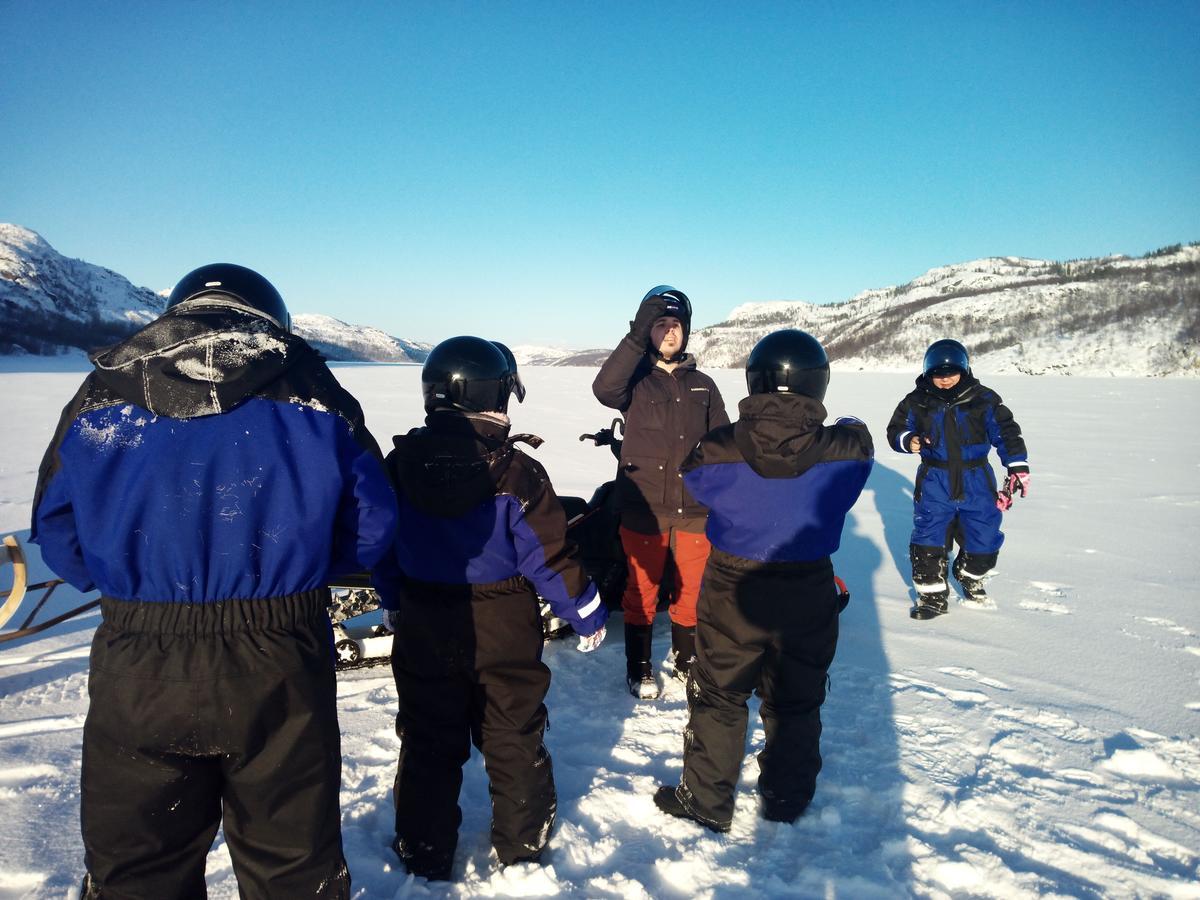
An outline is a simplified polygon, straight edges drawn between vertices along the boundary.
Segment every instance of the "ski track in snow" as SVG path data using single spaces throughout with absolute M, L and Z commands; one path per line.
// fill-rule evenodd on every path
M 1002 571 L 988 584 L 995 608 L 981 611 L 960 602 L 944 618 L 919 624 L 908 619 L 907 552 L 914 461 L 879 448 L 880 462 L 848 524 L 836 565 L 853 590 L 823 714 L 823 767 L 814 804 L 794 826 L 759 819 L 754 790 L 763 731 L 752 699 L 745 758 L 732 831 L 726 837 L 660 814 L 650 801 L 656 785 L 678 780 L 686 709 L 683 685 L 667 680 L 660 700 L 639 703 L 625 693 L 619 615 L 610 624 L 608 642 L 592 655 L 577 654 L 570 639 L 550 643 L 544 655 L 553 672 L 548 739 L 559 793 L 558 819 L 544 865 L 498 869 L 490 848 L 487 780 L 477 753 L 466 766 L 461 800 L 464 816 L 452 885 L 408 877 L 392 855 L 395 691 L 388 668 L 357 669 L 338 676 L 339 713 L 343 735 L 343 835 L 357 900 L 406 897 L 751 898 L 1200 897 L 1200 622 L 1186 596 L 1197 579 L 1193 495 L 1176 483 L 1196 471 L 1191 456 L 1148 444 L 1126 447 L 1122 435 L 1152 434 L 1164 392 L 1193 404 L 1197 389 L 1165 382 L 1058 380 L 1013 378 L 999 385 L 1037 451 L 1034 490 L 1006 519 Z M 73 899 L 82 873 L 78 784 L 92 614 L 69 628 L 0 648 L 0 815 L 10 828 L 0 845 L 0 900 Z M 525 403 L 514 426 L 549 439 L 540 455 L 561 493 L 587 493 L 612 470 L 608 454 L 581 454 L 576 437 L 612 417 L 580 403 L 595 371 L 530 370 L 524 380 L 553 416 L 531 420 Z M 0 513 L 20 522 L 28 513 L 33 474 L 60 407 L 79 381 L 74 373 L 45 389 L 18 392 L 31 424 L 38 408 L 48 411 L 0 472 Z M 405 407 L 386 378 L 417 378 L 416 370 L 355 367 L 336 371 L 364 404 L 374 434 L 382 440 L 419 420 L 419 391 Z M 903 379 L 863 376 L 854 396 L 837 395 L 838 373 L 829 409 L 882 423 L 907 386 Z M 238 897 L 229 850 L 219 835 L 207 862 L 210 898 Z M 1113 525 L 1108 505 L 1086 486 L 1114 477 L 1113 494 L 1139 497 Z M 1074 434 L 1087 432 L 1110 450 L 1081 461 Z M 740 373 L 715 373 L 730 408 L 740 396 Z M 656 659 L 665 656 L 670 630 L 664 614 L 655 627 Z M 1180 418 L 1186 431 L 1172 447 L 1193 447 L 1200 429 Z M 1148 581 L 1140 563 L 1152 555 L 1164 562 Z M 80 596 L 64 588 L 54 602 L 68 609 Z

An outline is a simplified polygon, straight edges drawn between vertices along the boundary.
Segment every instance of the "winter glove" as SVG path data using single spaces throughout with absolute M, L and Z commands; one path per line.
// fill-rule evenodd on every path
M 590 585 L 581 597 L 581 604 L 572 611 L 556 613 L 569 622 L 576 633 L 585 638 L 593 638 L 596 632 L 603 630 L 609 614 L 608 608 L 602 601 L 594 585 Z M 602 637 L 594 643 L 597 647 Z
M 1008 467 L 1008 473 L 1001 487 L 997 492 L 996 507 L 1003 512 L 1010 509 L 1013 503 L 1014 491 L 1019 491 L 1021 498 L 1028 495 L 1030 476 L 1028 464 L 1018 464 Z
M 1023 464 L 1009 466 L 1007 470 L 1006 486 L 1010 494 L 1019 490 L 1021 498 L 1026 497 L 1028 493 L 1030 484 L 1030 474 L 1028 465 Z
M 630 323 L 629 337 L 641 347 L 647 347 L 650 343 L 652 327 L 657 320 L 665 315 L 667 306 L 666 301 L 662 296 L 652 296 L 644 300 L 640 305 L 635 317 Z
M 577 648 L 580 652 L 587 653 L 592 652 L 600 646 L 606 635 L 606 627 L 602 626 L 592 634 L 587 636 L 580 636 Z
M 1014 496 L 1014 491 L 1018 491 L 1021 497 L 1027 496 L 1029 488 L 1030 476 L 1028 464 L 1017 464 L 1008 467 L 1007 474 L 1001 487 L 997 492 L 996 507 L 1002 511 L 1007 511 L 1012 507 Z

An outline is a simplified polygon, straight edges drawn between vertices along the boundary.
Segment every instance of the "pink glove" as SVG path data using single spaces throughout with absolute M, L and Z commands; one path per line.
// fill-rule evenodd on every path
M 1022 499 L 1027 496 L 1029 490 L 1030 480 L 1030 473 L 1027 467 L 1023 466 L 1019 467 L 1015 466 L 1009 468 L 1006 483 L 1007 490 L 1011 494 L 1019 490 Z
M 999 510 L 1006 511 L 1010 509 L 1013 503 L 1014 492 L 1019 492 L 1021 497 L 1026 497 L 1029 491 L 1030 477 L 1028 466 L 1022 464 L 1009 467 L 1007 475 L 1001 487 L 997 492 L 996 505 Z

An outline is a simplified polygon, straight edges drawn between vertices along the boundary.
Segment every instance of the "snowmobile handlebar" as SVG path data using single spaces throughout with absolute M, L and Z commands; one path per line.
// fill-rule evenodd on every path
M 603 428 L 593 434 L 586 433 L 579 436 L 580 442 L 589 440 L 593 441 L 596 447 L 606 446 L 610 447 L 614 456 L 619 459 L 624 436 L 624 420 L 619 416 L 614 418 L 609 428 Z
M 608 428 L 603 428 L 595 433 L 586 433 L 579 436 L 579 441 L 592 440 L 597 447 L 618 444 L 623 440 L 624 422 L 621 417 L 615 417 Z

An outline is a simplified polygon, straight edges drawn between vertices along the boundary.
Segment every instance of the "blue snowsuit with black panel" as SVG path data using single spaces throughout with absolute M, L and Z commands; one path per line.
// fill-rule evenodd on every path
M 91 701 L 82 735 L 81 818 L 87 868 L 84 897 L 191 899 L 205 896 L 204 859 L 222 822 L 242 898 L 349 898 L 350 884 L 340 834 L 340 747 L 327 579 L 332 572 L 370 569 L 393 541 L 396 509 L 378 447 L 364 425 L 361 409 L 308 344 L 264 319 L 237 310 L 180 306 L 93 359 L 95 368 L 66 408 L 42 464 L 34 502 L 32 536 L 53 570 L 81 591 L 100 590 L 102 619 L 92 643 L 89 679 Z
M 1027 452 L 1020 428 L 998 394 L 966 373 L 954 387 L 940 391 L 926 374 L 916 378 L 916 387 L 898 405 L 887 427 L 888 442 L 895 451 L 910 454 L 909 443 L 913 435 L 923 438 L 914 488 L 914 524 L 909 546 L 915 580 L 919 585 L 944 581 L 947 551 L 955 540 L 961 547 L 958 564 L 978 578 L 994 567 L 1005 536 L 1000 529 L 1002 515 L 996 504 L 997 482 L 987 456 L 994 446 L 1004 466 L 1027 463 Z
M 544 704 L 551 673 L 541 659 L 543 636 L 537 593 L 581 635 L 591 635 L 604 625 L 609 612 L 575 556 L 575 547 L 567 538 L 565 513 L 541 464 L 513 446 L 519 439 L 536 446 L 542 440 L 530 435 L 510 436 L 507 418 L 494 414 L 439 410 L 428 414 L 425 426 L 396 437 L 386 464 L 396 486 L 399 516 L 395 552 L 380 567 L 377 580 L 385 608 L 399 611 L 392 661 L 399 702 L 396 728 L 402 742 L 395 785 L 397 850 L 411 872 L 439 879 L 449 879 L 463 814 L 457 802 L 472 743 L 481 750 L 489 779 L 492 804 L 492 843 L 502 864 L 538 857 L 548 842 L 557 804 L 550 756 L 542 740 L 549 716 Z
M 728 830 L 745 746 L 749 696 L 758 692 L 765 736 L 757 788 L 767 817 L 792 822 L 811 802 L 822 763 L 819 746 L 826 677 L 836 651 L 840 598 L 830 557 L 838 549 L 846 516 L 861 493 L 873 464 L 873 444 L 866 426 L 857 419 L 841 419 L 831 427 L 823 424 L 827 414 L 822 402 L 797 394 L 755 394 L 740 401 L 738 422 L 713 430 L 700 441 L 681 467 L 690 494 L 710 509 L 706 532 L 713 548 L 707 562 L 697 608 L 696 657 L 688 682 L 689 721 L 684 740 L 684 770 L 675 795 L 692 816 L 720 830 Z

